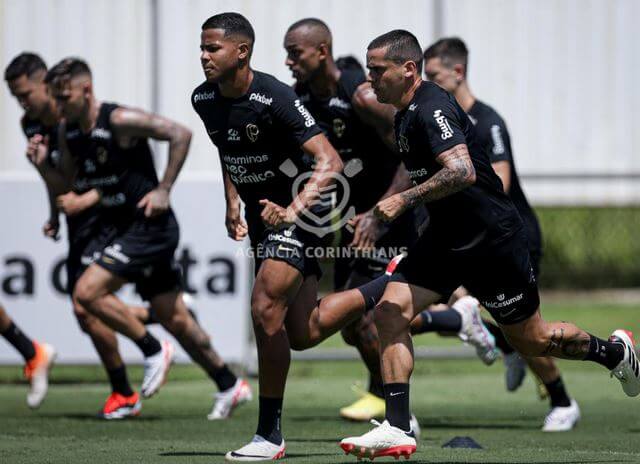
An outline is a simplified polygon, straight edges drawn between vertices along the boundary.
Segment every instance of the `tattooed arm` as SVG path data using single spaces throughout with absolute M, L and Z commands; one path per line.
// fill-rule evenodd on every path
M 426 203 L 435 201 L 458 192 L 475 183 L 476 175 L 466 144 L 459 144 L 441 153 L 435 160 L 444 167 L 425 182 L 401 193 L 392 196 L 376 204 L 375 212 L 378 217 L 386 222 L 392 221 L 405 211 L 422 203 Z
M 164 213 L 169 207 L 169 193 L 183 165 L 187 155 L 191 139 L 191 131 L 185 127 L 164 117 L 135 109 L 125 108 L 118 108 L 111 113 L 111 123 L 117 134 L 119 143 L 123 146 L 131 145 L 138 138 L 150 138 L 163 141 L 169 141 L 169 159 L 162 179 L 156 189 L 150 192 L 139 202 L 138 206 L 145 209 L 145 215 L 149 217 Z

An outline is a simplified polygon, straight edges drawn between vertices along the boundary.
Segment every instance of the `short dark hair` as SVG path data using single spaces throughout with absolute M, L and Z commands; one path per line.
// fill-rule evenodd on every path
M 7 82 L 14 80 L 24 75 L 25 75 L 29 78 L 39 71 L 47 72 L 47 66 L 43 59 L 37 54 L 29 52 L 24 52 L 14 58 L 5 69 L 4 77 Z
M 87 63 L 82 59 L 74 57 L 70 57 L 62 60 L 50 69 L 46 76 L 45 81 L 49 84 L 57 85 L 80 75 L 87 75 L 91 78 L 91 71 Z
M 440 58 L 444 65 L 449 66 L 453 64 L 462 64 L 464 67 L 464 73 L 466 77 L 468 65 L 468 50 L 463 40 L 457 37 L 450 37 L 440 39 L 426 49 L 424 53 L 424 57 L 425 61 L 435 58 Z
M 318 43 L 325 42 L 328 47 L 329 51 L 332 52 L 332 35 L 331 31 L 328 26 L 325 22 L 317 18 L 309 17 L 297 21 L 290 25 L 286 32 L 287 34 L 292 31 L 304 26 L 314 29 L 319 32 L 319 36 L 314 34 L 314 38 Z
M 241 14 L 233 12 L 226 12 L 209 17 L 202 25 L 202 30 L 213 29 L 221 29 L 225 30 L 224 37 L 232 35 L 239 35 L 248 39 L 252 47 L 255 40 L 255 34 L 253 28 L 248 20 Z
M 361 63 L 355 56 L 352 55 L 340 56 L 336 61 L 336 66 L 341 70 L 352 70 L 359 71 L 365 73 L 364 67 Z
M 398 64 L 410 61 L 414 61 L 419 73 L 422 69 L 422 50 L 416 37 L 411 33 L 405 30 L 393 30 L 374 39 L 369 45 L 367 49 L 369 50 L 378 48 L 387 47 L 385 58 Z

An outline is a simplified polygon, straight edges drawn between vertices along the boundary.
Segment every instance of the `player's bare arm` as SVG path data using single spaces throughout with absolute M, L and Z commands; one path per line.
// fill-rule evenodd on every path
M 131 144 L 135 138 L 149 138 L 169 142 L 169 159 L 162 179 L 157 188 L 145 195 L 137 206 L 144 209 L 145 216 L 149 217 L 156 216 L 165 212 L 169 209 L 169 193 L 183 165 L 187 155 L 191 139 L 191 131 L 185 127 L 175 122 L 161 116 L 145 112 L 141 110 L 128 108 L 117 108 L 111 115 L 111 122 L 118 136 L 118 142 L 124 146 Z
M 225 189 L 226 210 L 225 225 L 227 229 L 228 236 L 237 241 L 243 240 L 248 235 L 248 227 L 241 214 L 241 201 L 237 190 L 227 172 L 223 168 L 224 191 Z
M 99 191 L 95 189 L 90 190 L 90 191 L 80 194 L 70 191 L 62 195 L 56 196 L 56 207 L 67 216 L 74 216 L 100 203 L 101 195 Z
M 395 108 L 391 105 L 378 102 L 377 98 L 369 82 L 365 82 L 358 87 L 352 98 L 352 106 L 355 111 L 362 120 L 373 127 L 388 147 L 394 151 L 397 151 L 394 133 L 394 116 L 396 112 Z
M 293 224 L 302 211 L 311 206 L 325 188 L 334 182 L 334 176 L 342 170 L 343 164 L 338 154 L 323 134 L 319 134 L 312 137 L 302 145 L 302 149 L 314 158 L 314 170 L 303 190 L 297 195 L 289 206 L 285 208 L 266 199 L 260 200 L 260 204 L 264 206 L 261 216 L 264 223 L 272 227 L 278 227 Z
M 392 221 L 409 208 L 413 208 L 419 204 L 435 201 L 458 192 L 475 183 L 476 177 L 475 170 L 465 144 L 459 144 L 437 156 L 436 161 L 444 167 L 428 180 L 417 186 L 399 194 L 394 195 L 379 203 L 376 207 L 376 215 L 386 222 Z
M 495 172 L 501 180 L 505 193 L 509 193 L 511 185 L 511 165 L 509 161 L 503 160 L 492 163 L 492 167 Z

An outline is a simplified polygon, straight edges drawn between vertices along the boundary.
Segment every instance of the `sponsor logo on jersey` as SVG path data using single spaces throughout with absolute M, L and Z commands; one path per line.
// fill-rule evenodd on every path
M 96 138 L 107 140 L 111 139 L 111 132 L 103 128 L 94 128 L 91 132 L 91 137 Z
M 305 126 L 307 127 L 311 127 L 316 124 L 315 123 L 315 119 L 313 117 L 300 101 L 301 100 L 297 99 L 294 101 L 294 105 L 299 113 L 302 115 L 305 121 Z
M 280 242 L 293 245 L 299 247 L 303 247 L 303 243 L 300 241 L 290 237 L 286 237 L 285 235 L 278 233 L 270 233 L 268 236 L 268 240 L 271 240 Z
M 252 173 L 248 174 L 238 173 L 238 175 L 230 173 L 230 177 L 233 182 L 237 185 L 246 184 L 255 184 L 265 182 L 271 178 L 275 177 L 275 173 L 270 170 L 258 173 Z
M 409 106 L 408 110 L 413 112 L 414 111 L 417 109 L 418 105 L 414 103 L 413 103 Z
M 414 170 L 410 170 L 409 173 L 410 179 L 414 179 L 426 176 L 428 175 L 428 171 L 425 167 L 420 169 Z
M 442 140 L 447 140 L 453 136 L 453 131 L 446 117 L 441 113 L 443 112 L 439 109 L 433 112 L 433 116 L 441 131 L 442 132 L 441 137 Z
M 105 207 L 112 207 L 124 205 L 126 202 L 126 197 L 124 193 L 119 193 L 109 196 L 105 196 L 101 198 L 100 204 Z
M 505 308 L 524 299 L 524 295 L 525 294 L 521 293 L 513 297 L 506 299 L 506 296 L 503 294 L 497 295 L 496 298 L 497 301 L 483 301 L 483 305 L 488 308 L 493 309 L 498 309 Z
M 505 153 L 505 145 L 502 137 L 501 130 L 499 125 L 492 125 L 490 131 L 491 129 L 491 134 L 493 142 L 492 152 L 496 155 L 503 154 Z
M 259 132 L 259 128 L 257 125 L 253 124 L 247 124 L 246 129 L 246 134 L 250 141 L 252 142 L 256 142 L 258 138 Z
M 273 98 L 271 97 L 267 97 L 263 94 L 257 93 L 253 92 L 255 93 L 250 94 L 249 101 L 256 101 L 265 105 L 269 106 L 273 103 Z
M 477 125 L 478 121 L 478 120 L 469 114 L 467 116 L 474 126 Z
M 333 120 L 333 130 L 335 134 L 338 138 L 341 138 L 344 134 L 346 127 L 346 125 L 342 119 L 338 118 L 337 118 Z
M 227 140 L 230 141 L 240 141 L 240 136 L 238 130 L 231 128 L 228 131 L 228 136 Z
M 226 154 L 222 156 L 224 162 L 230 164 L 246 164 L 261 163 L 269 161 L 269 154 L 245 155 L 232 155 Z
M 66 138 L 70 140 L 78 137 L 81 135 L 81 131 L 78 129 L 73 129 L 75 130 L 68 131 L 66 134 Z
M 215 92 L 213 91 L 209 91 L 211 92 L 202 92 L 195 94 L 193 100 L 195 104 L 199 101 L 209 100 L 213 100 L 215 96 Z
M 351 104 L 338 97 L 334 97 L 330 99 L 329 103 L 329 107 L 337 107 L 343 109 L 349 109 L 351 108 Z

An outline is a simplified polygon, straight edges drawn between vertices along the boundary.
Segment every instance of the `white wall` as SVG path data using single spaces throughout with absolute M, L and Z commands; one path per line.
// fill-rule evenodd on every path
M 42 54 L 50 64 L 71 53 L 86 57 L 94 69 L 98 96 L 150 109 L 155 78 L 159 91 L 158 111 L 191 126 L 195 134 L 190 157 L 185 169 L 188 175 L 219 169 L 217 156 L 189 103 L 190 92 L 202 79 L 198 58 L 200 24 L 210 15 L 231 9 L 245 14 L 255 27 L 257 38 L 253 66 L 289 82 L 282 46 L 283 34 L 290 23 L 307 15 L 324 19 L 333 30 L 336 55 L 351 53 L 363 58 L 367 44 L 374 36 L 394 28 L 407 28 L 416 34 L 424 47 L 435 39 L 436 29 L 445 35 L 461 35 L 471 49 L 470 80 L 474 92 L 504 115 L 511 133 L 518 165 L 522 174 L 585 173 L 610 174 L 640 172 L 639 135 L 640 94 L 634 88 L 640 80 L 640 43 L 634 31 L 634 19 L 640 17 L 640 2 L 633 0 L 483 0 L 402 0 L 329 0 L 321 2 L 294 0 L 157 0 L 159 40 L 151 39 L 152 0 L 0 0 L 0 60 L 4 66 L 18 52 L 31 49 Z M 527 190 L 536 202 L 565 201 L 601 202 L 640 201 L 639 181 L 606 182 L 526 182 Z M 33 175 L 22 154 L 24 142 L 18 128 L 19 109 L 3 85 L 0 94 L 0 172 L 21 171 Z M 159 75 L 151 76 L 151 60 L 155 52 L 159 58 Z

